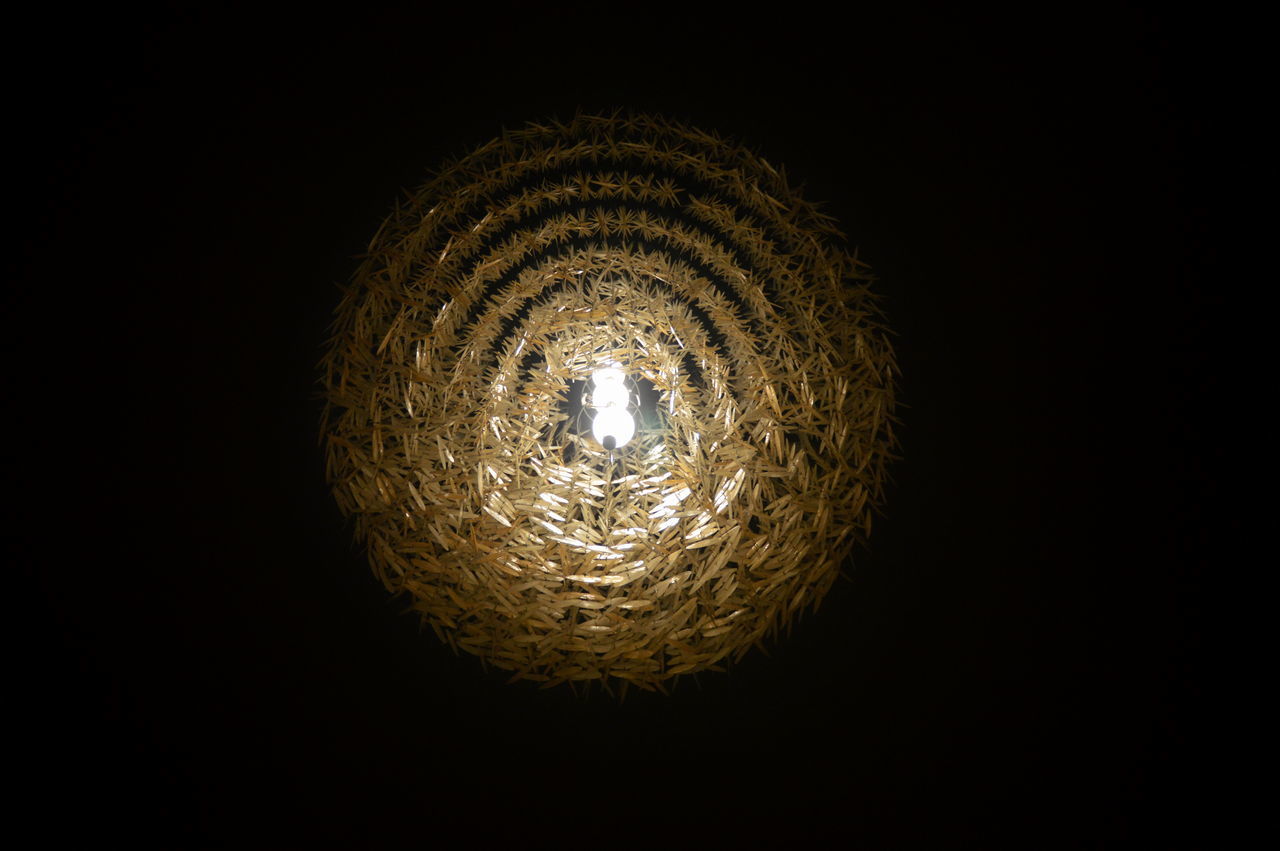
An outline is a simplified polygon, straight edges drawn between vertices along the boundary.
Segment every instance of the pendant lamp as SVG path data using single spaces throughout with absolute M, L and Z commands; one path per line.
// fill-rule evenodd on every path
M 732 141 L 652 115 L 584 115 L 510 131 L 443 167 L 384 222 L 340 303 L 320 372 L 326 404 L 321 427 L 328 481 L 377 575 L 391 593 L 402 594 L 442 640 L 520 678 L 551 684 L 591 681 L 665 690 L 673 676 L 725 667 L 819 604 L 882 504 L 887 465 L 894 453 L 895 361 L 867 268 L 849 252 L 833 221 L 800 197 L 780 169 Z

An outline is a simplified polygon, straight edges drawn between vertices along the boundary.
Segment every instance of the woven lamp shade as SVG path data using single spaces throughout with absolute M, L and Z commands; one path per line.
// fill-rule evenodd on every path
M 332 491 L 388 590 L 404 594 L 443 640 L 519 677 L 545 682 L 612 681 L 662 690 L 672 676 L 723 667 L 821 601 L 854 545 L 869 534 L 893 450 L 895 364 L 866 269 L 849 253 L 832 221 L 802 199 L 766 160 L 719 137 L 649 115 L 615 115 L 529 125 L 448 164 L 384 222 L 339 307 L 321 373 L 327 401 L 322 430 Z M 635 432 L 626 442 L 593 433 L 606 370 L 619 377 L 611 417 L 625 413 Z

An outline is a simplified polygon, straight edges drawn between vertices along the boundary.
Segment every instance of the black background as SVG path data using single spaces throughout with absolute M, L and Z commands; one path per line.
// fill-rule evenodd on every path
M 7 294 L 16 559 L 25 582 L 14 599 L 11 707 L 19 808 L 44 835 L 116 836 L 179 844 L 500 836 L 534 842 L 616 841 L 661 824 L 663 839 L 764 831 L 963 843 L 1008 834 L 1054 845 L 1197 836 L 1206 824 L 1201 585 L 1215 493 L 1199 402 L 1214 383 L 1203 353 L 1217 303 L 1210 285 L 1208 143 L 1219 106 L 1203 52 L 1219 38 L 1216 22 L 1184 21 L 1126 7 L 822 12 L 813 8 L 525 5 L 443 9 L 426 5 L 415 13 L 159 9 L 21 18 L 9 33 L 10 203 L 18 213 Z M 902 459 L 874 538 L 827 600 L 784 641 L 723 674 L 682 681 L 673 696 L 588 697 L 514 683 L 442 648 L 373 578 L 323 484 L 315 368 L 341 284 L 397 195 L 439 162 L 526 120 L 618 106 L 657 112 L 731 135 L 761 150 L 834 214 L 880 279 L 902 366 Z

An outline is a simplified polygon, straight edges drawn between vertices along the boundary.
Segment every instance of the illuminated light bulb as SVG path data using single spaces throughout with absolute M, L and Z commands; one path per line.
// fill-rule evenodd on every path
M 592 432 L 597 441 L 609 452 L 622 447 L 635 435 L 635 422 L 627 410 L 630 399 L 630 392 L 626 385 L 623 371 L 613 367 L 605 367 L 592 374 L 593 389 L 590 404 L 596 411 L 592 424 Z
M 610 383 L 596 386 L 591 395 L 591 405 L 597 408 L 620 407 L 625 408 L 630 400 L 630 394 L 626 387 L 621 383 L 614 384 Z
M 596 411 L 592 424 L 592 433 L 596 440 L 607 450 L 612 450 L 624 446 L 635 434 L 635 423 L 630 414 L 622 407 L 607 407 Z
M 596 371 L 591 378 L 598 388 L 605 385 L 625 385 L 625 375 L 621 370 L 613 367 L 607 367 Z

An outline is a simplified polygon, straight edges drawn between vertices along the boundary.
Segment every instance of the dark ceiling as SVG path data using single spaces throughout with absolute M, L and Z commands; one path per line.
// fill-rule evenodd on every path
M 858 12 L 827 19 L 815 10 L 546 4 L 396 15 L 353 4 L 345 13 L 163 10 L 24 18 L 10 33 L 10 197 L 24 214 L 7 294 L 15 404 L 8 411 L 24 492 L 11 517 L 28 587 L 12 604 L 22 639 L 11 697 L 25 808 L 46 831 L 190 844 L 335 841 L 365 844 L 386 832 L 577 841 L 671 824 L 666 840 L 782 827 L 799 838 L 835 828 L 851 838 L 982 840 L 1027 826 L 1055 844 L 1175 835 L 1197 827 L 1195 767 L 1207 756 L 1199 696 L 1203 657 L 1199 594 L 1213 485 L 1196 400 L 1211 378 L 1199 355 L 1216 306 L 1207 282 L 1209 85 L 1188 49 L 1190 25 L 1135 10 Z M 654 111 L 738 137 L 781 164 L 836 216 L 880 278 L 902 365 L 902 460 L 874 539 L 820 609 L 782 642 L 725 673 L 682 682 L 673 696 L 589 697 L 517 684 L 447 651 L 381 590 L 323 486 L 314 369 L 341 283 L 401 189 L 418 185 L 433 165 L 526 120 L 618 106 Z M 1000 818 L 969 803 L 1005 801 Z

